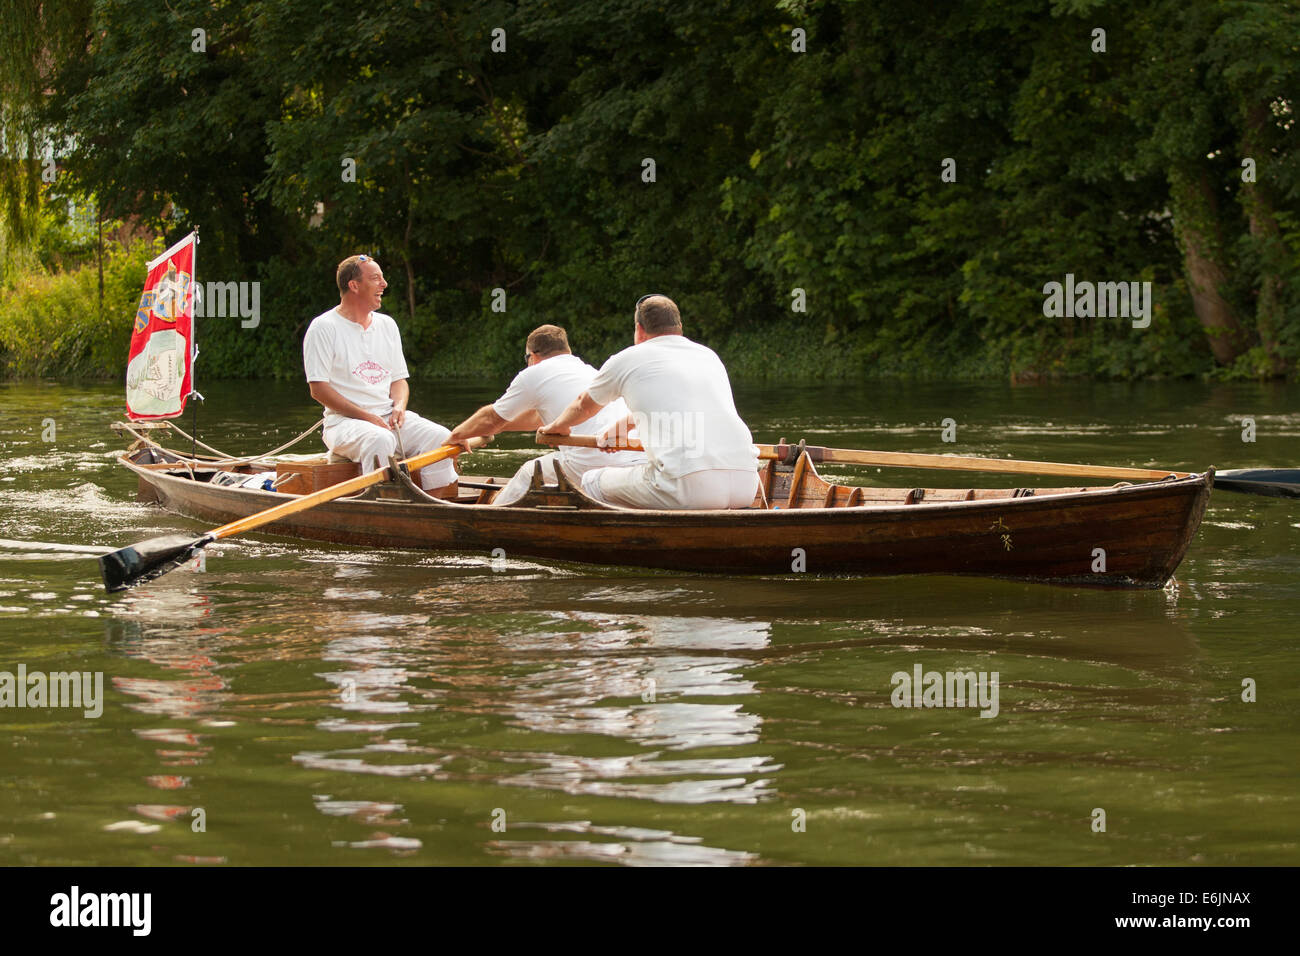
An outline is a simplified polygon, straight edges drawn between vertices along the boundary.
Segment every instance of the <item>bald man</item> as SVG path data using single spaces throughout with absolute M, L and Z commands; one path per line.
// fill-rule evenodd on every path
M 635 427 L 648 459 L 646 464 L 588 470 L 582 477 L 582 490 L 597 501 L 633 508 L 678 510 L 750 508 L 759 490 L 757 449 L 753 447 L 751 434 L 736 410 L 727 373 L 719 357 L 711 349 L 685 338 L 678 306 L 666 296 L 654 294 L 639 299 L 634 310 L 634 345 L 609 358 L 585 390 L 554 420 L 540 431 L 566 434 L 620 397 L 625 401 L 631 415 L 606 429 L 601 438 L 606 445 Z

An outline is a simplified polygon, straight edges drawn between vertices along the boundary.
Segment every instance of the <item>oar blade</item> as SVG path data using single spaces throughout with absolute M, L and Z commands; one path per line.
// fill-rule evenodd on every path
M 1300 469 L 1256 468 L 1258 469 L 1238 469 L 1216 472 L 1214 479 L 1214 489 L 1278 497 L 1300 498 Z
M 198 538 L 181 535 L 168 535 L 147 540 L 101 556 L 99 562 L 106 590 L 110 593 L 127 589 L 156 578 L 187 562 L 198 550 L 214 540 L 209 534 Z

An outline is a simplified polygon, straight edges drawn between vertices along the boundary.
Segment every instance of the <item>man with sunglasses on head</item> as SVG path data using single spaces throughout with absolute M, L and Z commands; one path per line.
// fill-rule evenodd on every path
M 532 431 L 559 415 L 589 384 L 596 375 L 596 369 L 571 353 L 566 331 L 557 325 L 542 325 L 529 334 L 525 346 L 525 368 L 517 374 L 504 394 L 493 403 L 484 406 L 454 429 L 448 441 L 462 442 L 476 436 L 491 436 L 503 431 L 521 430 Z M 512 504 L 522 499 L 530 487 L 535 468 L 540 464 L 545 483 L 557 484 L 556 468 L 561 468 L 575 487 L 590 468 L 612 465 L 632 465 L 644 463 L 647 457 L 641 452 L 619 452 L 612 455 L 596 449 L 566 446 L 554 452 L 525 463 L 491 503 L 498 506 Z M 596 435 L 625 418 L 629 411 L 620 399 L 573 431 L 578 434 Z
M 602 432 L 601 445 L 612 445 L 634 426 L 649 460 L 640 466 L 595 468 L 582 475 L 582 490 L 594 499 L 610 504 L 647 509 L 730 509 L 751 507 L 759 489 L 757 449 L 753 446 L 751 433 L 737 414 L 726 369 L 714 351 L 684 337 L 679 309 L 669 297 L 653 294 L 640 298 L 634 310 L 634 345 L 610 357 L 587 387 L 558 418 L 543 427 L 542 432 L 566 434 L 617 399 L 624 399 L 631 415 Z
M 311 321 L 303 341 L 304 366 L 312 397 L 326 409 L 322 439 L 333 453 L 359 463 L 364 473 L 387 466 L 389 458 L 400 450 L 407 458 L 446 445 L 449 430 L 408 410 L 409 376 L 397 325 L 391 317 L 378 311 L 387 285 L 379 264 L 370 256 L 358 255 L 345 258 L 337 267 L 336 278 L 341 303 Z M 456 470 L 451 458 L 421 469 L 420 481 L 426 492 L 443 498 L 456 496 Z

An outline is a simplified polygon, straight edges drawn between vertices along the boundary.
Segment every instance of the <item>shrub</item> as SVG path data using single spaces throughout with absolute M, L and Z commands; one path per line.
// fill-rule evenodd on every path
M 148 260 L 162 250 L 159 244 L 136 242 L 131 248 L 111 247 L 105 250 L 103 300 L 99 294 L 97 266 L 92 263 L 67 272 L 49 273 L 33 269 L 10 276 L 11 284 L 0 293 L 0 368 L 7 377 L 22 378 L 58 377 L 111 379 L 124 377 L 135 310 L 140 296 Z

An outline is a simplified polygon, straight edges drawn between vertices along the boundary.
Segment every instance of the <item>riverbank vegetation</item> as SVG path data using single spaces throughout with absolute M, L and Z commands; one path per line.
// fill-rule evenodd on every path
M 138 0 L 17 0 L 0 46 L 0 253 L 0 365 L 6 375 L 121 375 L 148 242 L 98 239 L 104 221 L 125 222 L 167 243 L 200 225 L 199 279 L 260 283 L 260 321 L 203 320 L 201 376 L 299 376 L 305 324 L 335 301 L 333 264 L 356 251 L 377 256 L 391 284 L 385 308 L 401 322 L 408 356 L 421 375 L 502 377 L 517 368 L 523 335 L 543 321 L 566 325 L 578 351 L 594 363 L 630 343 L 631 303 L 648 291 L 676 297 L 691 335 L 717 348 L 739 377 L 772 379 L 1294 377 L 1300 369 L 1300 132 L 1294 122 L 1300 78 L 1300 11 L 1288 0 L 1163 0 L 1137 5 L 1085 1 L 977 0 L 920 6 L 882 2 L 750 2 L 386 0 L 363 6 L 321 0 L 219 5 Z M 1077 282 L 1150 284 L 1149 315 L 1113 314 L 1132 302 L 1099 296 L 1048 316 L 1046 287 Z M 88 235 L 51 255 L 51 208 L 93 209 Z

